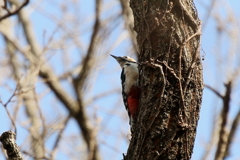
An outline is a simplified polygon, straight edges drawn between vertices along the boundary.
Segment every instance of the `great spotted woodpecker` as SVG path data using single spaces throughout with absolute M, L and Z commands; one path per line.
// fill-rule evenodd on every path
M 122 91 L 123 101 L 127 111 L 130 119 L 129 123 L 132 125 L 134 120 L 136 117 L 136 112 L 139 106 L 140 93 L 141 91 L 139 87 L 138 86 L 138 81 L 139 75 L 138 64 L 134 59 L 127 56 L 120 57 L 112 55 L 111 56 L 117 60 L 120 65 L 122 69 L 121 75 Z

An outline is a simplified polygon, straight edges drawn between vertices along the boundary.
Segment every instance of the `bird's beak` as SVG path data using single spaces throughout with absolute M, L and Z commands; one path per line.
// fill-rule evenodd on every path
M 126 60 L 126 59 L 120 56 L 111 55 L 110 53 L 111 56 L 119 62 Z
M 119 63 L 124 60 L 125 60 L 123 57 L 111 55 L 114 59 L 116 59 Z
M 110 55 L 121 65 L 119 66 L 123 67 L 123 63 L 125 59 L 119 56 Z
M 117 59 L 118 57 L 110 54 L 113 58 Z

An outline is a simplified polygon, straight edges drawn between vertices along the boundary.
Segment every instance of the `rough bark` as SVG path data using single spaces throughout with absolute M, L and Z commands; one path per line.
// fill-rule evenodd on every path
M 172 0 L 174 1 L 162 0 L 158 1 L 154 0 L 143 0 L 139 2 L 138 0 L 131 0 L 130 5 L 133 11 L 134 17 L 134 29 L 137 33 L 137 40 L 140 52 L 139 55 L 141 65 L 140 70 L 140 80 L 139 85 L 142 90 L 140 103 L 140 107 L 136 124 L 133 128 L 132 137 L 127 154 L 123 159 L 132 160 L 164 160 L 175 159 L 180 160 L 182 159 L 187 160 L 191 158 L 193 149 L 202 98 L 203 83 L 202 74 L 202 66 L 200 56 L 200 45 L 201 23 L 198 18 L 197 12 L 192 0 Z
M 15 134 L 13 132 L 9 131 L 2 133 L 2 135 L 0 137 L 0 141 L 1 141 L 3 146 L 7 153 L 8 157 L 9 160 L 23 160 L 23 159 L 20 152 L 18 147 L 15 141 Z

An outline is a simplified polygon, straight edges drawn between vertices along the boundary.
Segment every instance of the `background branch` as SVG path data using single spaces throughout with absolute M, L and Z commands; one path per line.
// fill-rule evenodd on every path
M 9 11 L 9 9 L 7 9 L 7 0 L 4 0 L 4 2 L 5 2 L 3 7 L 1 7 L 7 11 L 7 14 L 4 15 L 0 17 L 0 21 L 2 21 L 2 20 L 7 18 L 13 15 L 18 14 L 19 11 L 25 6 L 29 3 L 29 0 L 25 0 L 22 4 L 23 5 L 21 5 L 16 9 L 13 11 Z
M 229 114 L 230 104 L 230 98 L 232 90 L 232 83 L 230 80 L 226 85 L 226 91 L 224 96 L 223 97 L 223 105 L 221 115 L 221 122 L 219 134 L 219 138 L 217 146 L 217 149 L 215 155 L 215 160 L 222 160 L 224 157 L 227 145 L 228 133 L 226 129 L 227 122 Z

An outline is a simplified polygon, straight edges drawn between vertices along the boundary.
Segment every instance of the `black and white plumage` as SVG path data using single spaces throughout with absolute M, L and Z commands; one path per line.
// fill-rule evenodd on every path
M 135 117 L 135 115 L 139 105 L 140 91 L 139 87 L 138 86 L 138 81 L 139 75 L 138 64 L 134 59 L 127 56 L 119 57 L 112 55 L 111 56 L 117 60 L 120 65 L 122 69 L 121 75 L 122 91 L 123 101 L 129 116 L 131 125 L 132 121 Z

